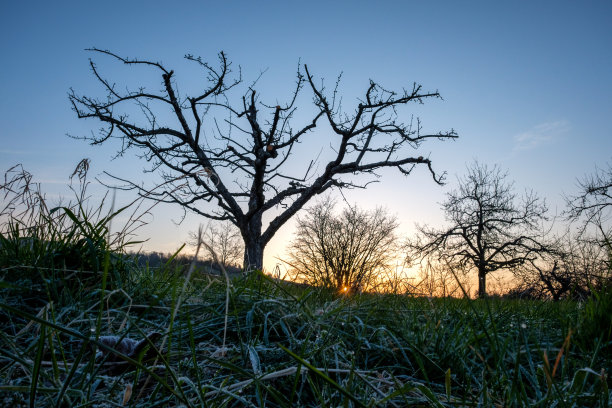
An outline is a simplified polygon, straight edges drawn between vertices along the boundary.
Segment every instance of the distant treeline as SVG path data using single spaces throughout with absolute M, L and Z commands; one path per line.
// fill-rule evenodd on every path
M 193 255 L 179 254 L 173 258 L 171 253 L 165 253 L 153 251 L 151 252 L 128 252 L 127 255 L 133 258 L 139 267 L 160 268 L 167 264 L 183 266 L 188 269 L 191 264 L 195 262 L 194 266 L 197 271 L 208 274 L 217 275 L 222 275 L 223 271 L 218 263 L 211 259 L 206 259 L 198 258 L 194 260 Z M 222 265 L 230 276 L 242 273 L 242 269 L 234 265 Z

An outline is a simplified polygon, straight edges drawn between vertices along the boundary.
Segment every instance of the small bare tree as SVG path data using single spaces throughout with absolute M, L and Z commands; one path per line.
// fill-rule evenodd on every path
M 90 50 L 131 67 L 151 70 L 160 75 L 162 91 L 150 90 L 142 86 L 124 88 L 105 78 L 92 60 L 89 67 L 105 93 L 101 98 L 80 95 L 71 90 L 68 97 L 78 118 L 98 120 L 103 126 L 100 133 L 82 137 L 94 144 L 102 144 L 116 138 L 119 142 L 119 155 L 132 150 L 152 166 L 146 170 L 159 174 L 161 181 L 154 189 L 133 180 L 115 177 L 126 188 L 135 190 L 148 199 L 175 204 L 211 220 L 230 221 L 239 229 L 244 243 L 244 268 L 262 268 L 264 248 L 277 231 L 314 196 L 333 188 L 365 187 L 376 178 L 376 170 L 393 167 L 407 176 L 417 164 L 427 166 L 435 182 L 440 183 L 442 178 L 433 171 L 431 159 L 412 152 L 428 139 L 455 139 L 456 132 L 423 133 L 420 121 L 409 116 L 407 123 L 400 119 L 401 108 L 408 104 L 441 97 L 438 92 L 423 92 L 419 84 L 398 92 L 390 91 L 373 81 L 369 82 L 361 99 L 350 110 L 343 110 L 337 84 L 330 94 L 322 81 L 317 81 L 305 64 L 298 69 L 296 84 L 286 104 L 261 102 L 254 83 L 241 89 L 241 76 L 233 77 L 225 53 L 219 53 L 219 67 L 215 68 L 199 58 L 188 55 L 186 59 L 202 67 L 206 80 L 192 96 L 179 91 L 174 72 L 158 62 L 124 58 L 103 49 Z M 288 161 L 297 145 L 302 141 L 330 147 L 331 157 L 326 163 L 307 159 L 300 168 L 294 159 L 289 167 Z M 309 93 L 312 101 L 307 110 L 299 112 L 302 123 L 295 124 L 300 100 L 303 93 Z M 270 221 L 264 226 L 262 219 L 266 212 L 271 212 Z M 313 133 L 314 128 L 321 128 L 321 135 L 315 140 Z
M 396 219 L 380 208 L 370 212 L 361 210 L 354 206 L 348 206 L 339 214 L 334 213 L 334 201 L 327 200 L 319 203 L 308 209 L 304 217 L 298 216 L 296 236 L 290 246 L 290 264 L 294 269 L 296 276 L 311 284 L 324 286 L 347 291 L 366 290 L 380 270 L 393 267 L 397 249 L 395 231 L 398 225 Z
M 469 167 L 466 175 L 459 179 L 458 189 L 449 192 L 442 208 L 450 225 L 443 229 L 437 229 L 426 226 L 418 226 L 419 234 L 407 242 L 407 249 L 410 257 L 417 258 L 432 257 L 441 263 L 475 269 L 478 276 L 478 297 L 486 297 L 486 279 L 488 274 L 503 269 L 511 270 L 536 257 L 537 253 L 546 250 L 540 242 L 541 233 L 541 224 L 546 218 L 547 207 L 543 201 L 532 192 L 527 192 L 519 199 L 513 190 L 513 183 L 507 181 L 507 175 L 497 167 L 489 168 L 476 162 Z
M 226 221 L 224 222 L 210 223 L 206 228 L 196 234 L 192 232 L 191 237 L 195 246 L 200 240 L 206 244 L 205 248 L 212 263 L 215 263 L 215 256 L 221 267 L 228 269 L 230 267 L 236 267 L 240 265 L 244 250 L 239 231 L 233 224 Z
M 452 266 L 447 264 L 443 264 L 433 259 L 428 259 L 425 263 L 421 264 L 419 270 L 418 275 L 419 281 L 415 286 L 420 290 L 420 294 L 432 297 L 460 297 L 464 296 L 463 289 L 467 294 L 471 290 L 466 271 L 459 265 Z

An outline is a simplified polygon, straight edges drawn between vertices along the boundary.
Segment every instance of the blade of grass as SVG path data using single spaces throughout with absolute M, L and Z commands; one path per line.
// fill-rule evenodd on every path
M 62 387 L 56 398 L 55 408 L 60 408 L 64 396 L 70 384 L 72 379 L 76 372 L 79 366 L 79 364 L 83 357 L 89 345 L 89 340 L 84 340 L 78 354 L 77 355 L 70 371 L 64 380 Z
M 36 393 L 40 372 L 41 362 L 43 357 L 45 341 L 46 331 L 45 325 L 41 323 L 40 328 L 40 332 L 39 339 L 37 345 L 37 350 L 36 357 L 34 363 L 32 374 L 30 393 L 30 403 L 29 401 L 30 408 L 35 408 Z
M 367 406 L 346 390 L 335 381 L 328 376 L 317 368 L 290 350 L 285 347 L 281 344 L 278 344 L 278 348 L 279 347 L 297 361 L 306 367 L 315 374 L 344 395 L 358 406 L 361 407 Z

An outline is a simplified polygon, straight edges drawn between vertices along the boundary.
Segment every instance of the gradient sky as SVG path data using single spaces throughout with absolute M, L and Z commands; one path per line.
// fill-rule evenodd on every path
M 98 129 L 97 122 L 78 120 L 70 108 L 67 96 L 69 88 L 91 95 L 103 95 L 89 69 L 88 58 L 105 61 L 83 49 L 93 46 L 111 50 L 121 55 L 159 61 L 176 70 L 186 94 L 195 80 L 182 58 L 188 52 L 215 63 L 217 51 L 225 51 L 235 66 L 241 65 L 244 78 L 252 81 L 262 70 L 267 70 L 260 84 L 266 101 L 286 101 L 294 84 L 298 60 L 308 64 L 313 73 L 331 83 L 343 71 L 341 88 L 347 108 L 367 87 L 370 77 L 393 90 L 420 82 L 426 90 L 438 90 L 445 100 L 433 100 L 409 110 L 421 117 L 425 132 L 455 129 L 461 138 L 454 142 L 426 142 L 415 155 L 430 156 L 437 170 L 449 172 L 447 186 L 438 187 L 422 169 L 407 178 L 386 170 L 380 182 L 363 191 L 346 191 L 346 199 L 367 209 L 382 205 L 401 220 L 403 234 L 411 233 L 415 222 L 442 225 L 443 217 L 438 204 L 472 159 L 507 169 L 518 189 L 532 188 L 547 200 L 554 213 L 563 211 L 563 195 L 576 191 L 576 179 L 612 161 L 612 2 L 540 1 L 509 2 L 341 1 L 180 1 L 107 1 L 103 2 L 67 1 L 3 2 L 0 8 L 0 160 L 2 172 L 19 162 L 39 180 L 50 198 L 67 194 L 65 186 L 77 161 L 88 156 L 92 161 L 92 177 L 106 170 L 139 179 L 142 163 L 132 157 L 110 161 L 117 145 L 94 147 L 65 135 L 82 135 Z M 150 224 L 140 232 L 150 239 L 145 248 L 166 251 L 176 250 L 202 220 L 191 216 L 179 227 L 172 222 L 179 217 L 172 207 L 157 207 Z M 278 233 L 266 250 L 265 265 L 272 269 L 294 230 L 290 222 Z M 103 64 L 107 77 L 133 87 L 139 76 L 127 76 L 118 64 Z M 103 189 L 93 185 L 92 193 L 99 195 Z M 130 200 L 125 193 L 119 200 Z

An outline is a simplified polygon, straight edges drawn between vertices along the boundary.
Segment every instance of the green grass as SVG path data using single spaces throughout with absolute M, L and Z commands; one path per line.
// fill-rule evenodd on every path
M 108 291 L 96 287 L 81 295 L 41 301 L 42 307 L 24 304 L 16 294 L 25 288 L 5 285 L 1 291 L 0 318 L 3 322 L 0 343 L 0 390 L 5 406 L 26 406 L 33 400 L 33 406 L 120 406 L 128 389 L 132 392 L 127 405 L 137 407 L 166 406 L 350 406 L 610 406 L 608 372 L 603 370 L 611 366 L 609 339 L 597 338 L 573 342 L 581 313 L 578 304 L 525 301 L 409 298 L 405 296 L 369 294 L 344 299 L 324 290 L 298 288 L 257 276 L 232 281 L 226 327 L 226 284 L 194 273 L 183 294 L 185 272 L 168 265 L 164 271 L 134 270 L 124 282 L 112 284 L 124 289 Z M 96 344 L 96 334 L 114 334 L 138 339 L 153 331 L 162 333 L 164 341 L 153 345 L 157 352 L 145 361 L 118 356 L 123 363 L 96 361 L 85 341 Z M 12 272 L 31 273 L 31 269 L 12 268 Z M 226 330 L 226 347 L 222 347 Z
M 489 299 L 430 299 L 388 294 L 366 294 L 344 297 L 324 289 L 310 288 L 276 281 L 257 273 L 228 282 L 172 260 L 159 268 L 142 267 L 124 253 L 124 240 L 109 242 L 108 225 L 117 211 L 86 208 L 81 199 L 76 205 L 38 212 L 34 218 L 9 218 L 0 231 L 0 406 L 111 407 L 115 406 L 256 407 L 380 406 L 485 407 L 607 407 L 611 405 L 609 370 L 612 365 L 612 344 L 609 330 L 599 330 L 609 319 L 610 292 L 602 291 L 587 303 Z M 115 335 L 140 340 L 154 331 L 162 335 L 137 355 L 121 354 L 99 336 Z

